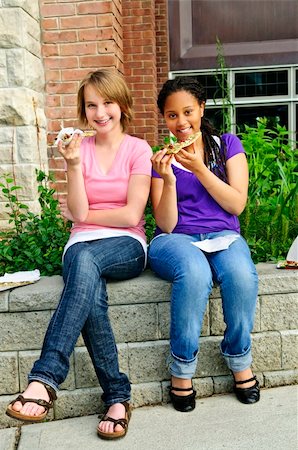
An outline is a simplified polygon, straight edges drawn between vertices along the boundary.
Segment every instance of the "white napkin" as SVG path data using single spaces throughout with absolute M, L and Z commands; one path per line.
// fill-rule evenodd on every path
M 5 275 L 1 277 L 0 278 L 0 283 L 5 283 L 26 282 L 34 282 L 39 280 L 40 278 L 40 270 L 36 269 L 32 271 L 24 271 L 16 272 L 11 274 L 5 273 Z
M 193 245 L 208 253 L 210 253 L 226 249 L 230 246 L 232 242 L 239 238 L 239 235 L 231 234 L 232 235 L 227 235 L 218 237 L 213 239 L 207 239 L 197 242 L 192 242 Z
M 61 140 L 64 144 L 68 144 L 71 140 L 74 134 L 84 134 L 84 132 L 83 131 L 79 129 L 75 129 L 72 127 L 68 127 L 66 128 L 62 128 L 59 133 L 55 141 L 55 145 L 57 145 Z M 68 140 L 67 141 L 63 141 L 62 138 L 65 133 L 69 134 L 70 136 Z

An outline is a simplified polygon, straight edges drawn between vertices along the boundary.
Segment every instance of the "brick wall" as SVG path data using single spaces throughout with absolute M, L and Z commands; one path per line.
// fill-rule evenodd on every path
M 131 88 L 133 94 L 135 115 L 134 124 L 131 128 L 132 133 L 148 140 L 150 144 L 156 143 L 157 132 L 156 84 L 157 84 L 156 61 L 155 17 L 155 0 L 139 0 L 131 1 L 127 0 L 123 2 L 123 34 L 124 64 L 124 74 Z
M 169 52 L 168 10 L 168 5 L 167 0 L 156 0 L 155 3 L 156 42 L 156 48 L 157 84 L 157 91 L 158 93 L 162 85 L 168 78 L 168 74 L 170 69 Z M 158 112 L 158 137 L 157 144 L 161 144 L 164 136 L 166 136 L 168 132 L 163 119 L 161 115 Z
M 158 123 L 160 119 L 156 105 L 157 89 L 168 76 L 169 63 L 168 58 L 167 0 L 124 0 L 68 1 L 40 0 L 42 40 L 42 52 L 46 78 L 45 100 L 46 106 L 49 166 L 55 174 L 56 182 L 55 187 L 59 193 L 66 193 L 66 187 L 63 161 L 52 144 L 61 126 L 76 126 L 76 95 L 80 80 L 90 71 L 105 67 L 117 68 L 125 77 L 131 89 L 134 101 L 135 119 L 129 132 L 148 141 L 151 146 L 159 141 Z
M 123 56 L 122 13 L 120 0 L 56 2 L 57 1 L 40 0 L 42 38 L 42 51 L 46 77 L 46 109 L 48 140 L 49 168 L 55 172 L 56 183 L 55 187 L 58 192 L 65 192 L 66 187 L 63 160 L 52 145 L 60 126 L 77 126 L 76 98 L 79 82 L 87 73 L 100 67 L 114 67 L 123 73 Z

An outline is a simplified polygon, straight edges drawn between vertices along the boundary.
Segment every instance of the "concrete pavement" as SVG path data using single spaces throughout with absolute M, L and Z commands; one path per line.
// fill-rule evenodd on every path
M 167 405 L 137 408 L 133 412 L 128 433 L 126 437 L 117 441 L 103 441 L 97 437 L 96 428 L 98 421 L 97 416 L 89 416 L 31 425 L 23 425 L 23 427 L 0 430 L 0 450 L 62 450 L 105 450 L 109 449 L 126 450 L 235 450 L 298 450 L 297 424 L 298 386 L 285 386 L 261 391 L 261 401 L 254 405 L 243 405 L 236 400 L 233 394 L 219 395 L 207 398 L 197 399 L 196 409 L 190 413 L 180 413 L 174 410 L 171 405 Z

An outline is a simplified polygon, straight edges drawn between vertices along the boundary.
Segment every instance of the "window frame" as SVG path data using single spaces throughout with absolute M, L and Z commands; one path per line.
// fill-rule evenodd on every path
M 227 76 L 228 86 L 230 86 L 230 101 L 234 108 L 230 108 L 231 132 L 236 134 L 236 125 L 235 120 L 237 107 L 253 106 L 282 105 L 287 105 L 288 109 L 288 126 L 290 133 L 290 139 L 294 140 L 298 134 L 298 130 L 296 128 L 297 120 L 296 116 L 297 112 L 298 96 L 296 92 L 296 81 L 298 78 L 298 64 L 290 65 L 264 66 L 225 68 L 224 72 Z M 281 95 L 246 97 L 235 97 L 235 74 L 238 73 L 281 71 L 282 70 L 288 70 L 288 94 Z M 191 76 L 223 74 L 223 71 L 219 69 L 201 69 L 197 70 L 187 70 L 171 71 L 168 78 L 172 79 L 180 75 L 186 75 Z M 221 98 L 207 99 L 206 106 L 208 108 L 218 108 L 224 104 Z

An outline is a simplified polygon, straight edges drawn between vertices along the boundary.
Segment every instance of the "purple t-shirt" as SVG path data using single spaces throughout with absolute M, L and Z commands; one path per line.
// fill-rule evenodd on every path
M 222 208 L 212 197 L 193 173 L 183 168 L 173 164 L 172 166 L 176 179 L 176 184 L 178 204 L 178 222 L 172 233 L 198 234 L 223 231 L 224 230 L 233 230 L 240 233 L 240 226 L 238 217 L 229 213 Z M 237 136 L 230 134 L 223 134 L 222 139 L 226 145 L 226 160 L 240 153 L 245 153 L 244 149 L 240 140 Z M 163 232 L 157 226 L 155 236 Z M 152 176 L 154 177 L 161 178 L 153 169 Z

